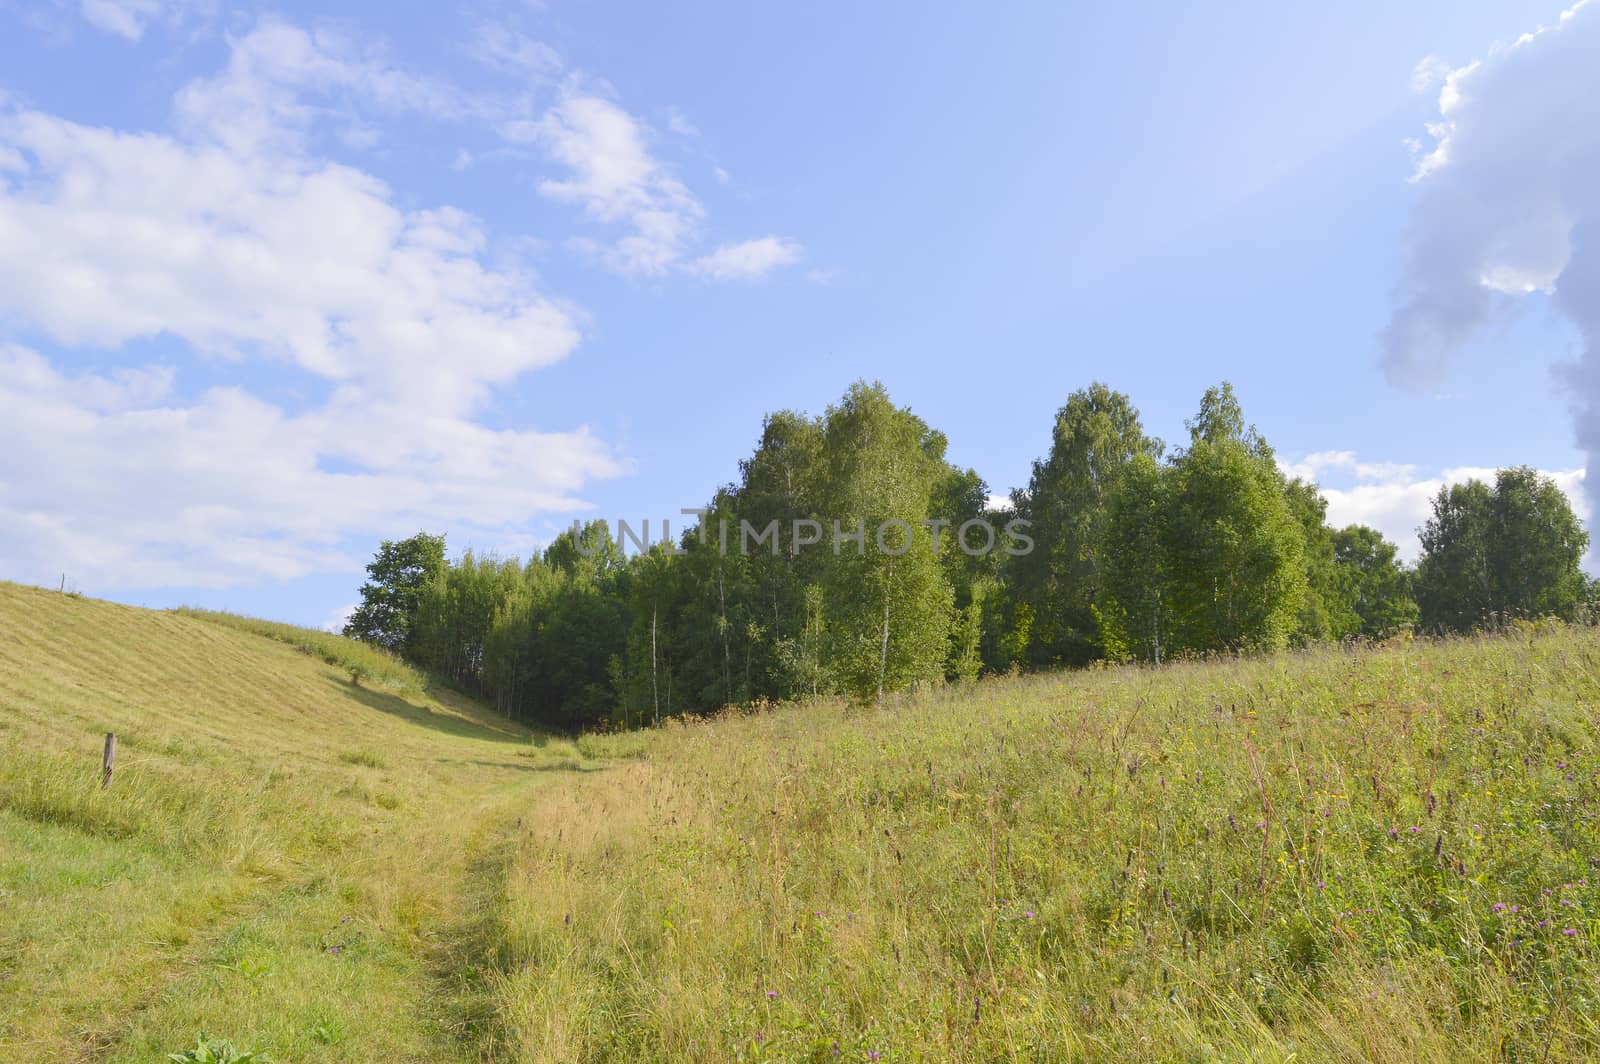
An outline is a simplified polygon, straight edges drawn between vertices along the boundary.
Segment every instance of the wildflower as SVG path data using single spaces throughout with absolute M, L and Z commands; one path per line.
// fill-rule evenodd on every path
M 1507 907 L 1506 903 L 1498 902 L 1492 906 L 1492 912 L 1499 913 L 1505 911 Z
M 1562 930 L 1562 935 L 1570 937 L 1574 936 L 1578 933 L 1576 928 L 1569 927 Z
M 1388 830 L 1388 834 L 1391 839 L 1398 838 L 1399 832 L 1397 828 L 1392 827 Z
M 1024 912 L 1024 918 L 1030 921 L 1034 919 L 1036 915 L 1034 911 L 1029 910 Z
M 1318 890 L 1326 890 L 1326 882 L 1319 880 L 1316 885 Z
M 1420 826 L 1413 826 L 1409 829 L 1412 834 L 1421 833 L 1422 829 Z
M 772 999 L 776 999 L 778 995 L 777 991 L 773 990 L 766 991 L 767 998 Z

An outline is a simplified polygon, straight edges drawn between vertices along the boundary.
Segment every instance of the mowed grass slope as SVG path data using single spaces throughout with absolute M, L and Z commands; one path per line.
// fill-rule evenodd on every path
M 498 854 L 527 794 L 585 766 L 572 743 L 548 740 L 425 683 L 396 662 L 369 661 L 359 685 L 318 646 L 283 643 L 293 630 L 266 631 L 239 619 L 146 611 L 0 583 L 0 1060 L 156 1060 L 193 1044 L 199 1029 L 287 1060 L 476 1060 L 484 997 L 475 962 L 484 932 L 478 895 L 498 883 Z M 117 770 L 109 791 L 97 787 L 105 732 L 119 735 Z

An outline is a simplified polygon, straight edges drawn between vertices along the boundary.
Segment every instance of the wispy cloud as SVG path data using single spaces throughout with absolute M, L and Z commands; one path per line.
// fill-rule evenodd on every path
M 137 42 L 151 24 L 160 21 L 177 24 L 196 18 L 210 17 L 215 6 L 208 0 L 80 0 L 79 11 L 83 18 L 97 29 Z
M 472 56 L 484 64 L 501 72 L 534 84 L 543 83 L 558 76 L 563 68 L 563 62 L 559 54 L 550 46 L 507 25 L 499 23 L 486 23 L 479 26 L 473 36 L 469 51 Z
M 796 244 L 771 236 L 731 244 L 722 245 L 710 253 L 695 260 L 690 268 L 702 275 L 718 281 L 746 281 L 760 279 L 775 269 L 799 261 L 802 249 Z

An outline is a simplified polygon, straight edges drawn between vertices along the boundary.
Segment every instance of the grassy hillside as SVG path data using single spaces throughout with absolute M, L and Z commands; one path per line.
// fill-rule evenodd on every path
M 546 740 L 458 698 L 379 675 L 356 686 L 347 667 L 222 617 L 151 612 L 11 585 L 0 589 L 0 1060 L 151 1061 L 193 1044 L 199 1029 L 271 1050 L 277 1060 L 474 1060 L 483 993 L 474 965 L 479 949 L 478 894 L 492 887 L 497 852 L 528 794 L 587 767 L 572 743 Z M 110 790 L 98 789 L 99 760 L 106 731 L 119 734 L 118 768 Z
M 1593 629 L 1531 628 L 1500 638 L 1006 680 L 943 690 L 870 710 L 823 704 L 568 743 L 534 737 L 461 701 L 368 672 L 358 687 L 342 657 L 233 619 L 153 613 L 0 585 L 0 1059 L 151 1060 L 191 1043 L 201 1028 L 281 1060 L 1353 1060 L 1572 1059 L 1600 1054 L 1600 823 L 1600 635 Z M 102 735 L 123 735 L 123 766 L 108 793 L 95 787 Z
M 747 1059 L 881 1060 L 1463 1060 L 1592 1058 L 1600 1051 L 1599 926 L 1600 644 L 1596 631 L 1551 629 L 1501 638 L 1354 652 L 1331 650 L 1254 661 L 1101 671 L 980 684 L 869 712 L 815 707 L 664 730 L 637 763 L 542 792 L 520 836 L 501 921 L 506 930 L 498 987 L 503 1036 L 549 1060 L 716 1057 L 724 1046 Z

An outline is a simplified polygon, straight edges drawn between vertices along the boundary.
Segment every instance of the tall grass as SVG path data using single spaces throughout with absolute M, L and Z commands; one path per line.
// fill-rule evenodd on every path
M 657 736 L 647 758 L 539 795 L 506 883 L 497 989 L 509 1059 L 1342 1060 L 1580 1059 L 1600 1054 L 1600 734 L 1600 644 L 1593 630 L 1541 629 L 1490 639 L 1032 678 L 953 689 L 869 711 L 829 706 L 671 726 Z

